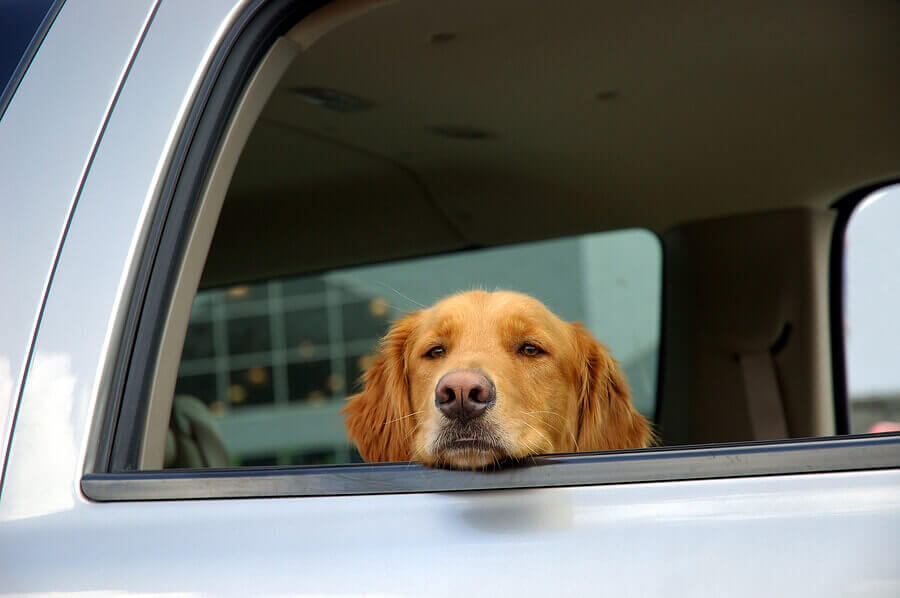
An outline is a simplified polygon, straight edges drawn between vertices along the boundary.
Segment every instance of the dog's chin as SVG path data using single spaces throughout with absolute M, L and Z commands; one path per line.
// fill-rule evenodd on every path
M 426 466 L 454 469 L 476 470 L 494 467 L 506 458 L 507 454 L 503 447 L 491 437 L 480 434 L 450 434 L 443 434 L 432 447 L 428 455 L 423 461 Z
M 430 465 L 437 467 L 444 467 L 454 469 L 461 469 L 476 470 L 489 468 L 497 465 L 505 456 L 502 452 L 496 449 L 487 449 L 474 446 L 461 446 L 444 449 L 436 455 L 436 461 Z

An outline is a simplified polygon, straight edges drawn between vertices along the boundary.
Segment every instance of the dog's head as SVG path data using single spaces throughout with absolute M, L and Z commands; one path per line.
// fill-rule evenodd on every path
M 344 410 L 348 432 L 366 461 L 421 461 L 428 465 L 479 469 L 505 458 L 516 458 L 547 453 L 647 447 L 651 437 L 650 425 L 631 405 L 627 383 L 615 360 L 581 325 L 563 322 L 537 300 L 519 293 L 471 291 L 452 296 L 431 307 L 400 318 L 385 336 L 374 364 L 364 375 L 364 390 L 350 399 Z

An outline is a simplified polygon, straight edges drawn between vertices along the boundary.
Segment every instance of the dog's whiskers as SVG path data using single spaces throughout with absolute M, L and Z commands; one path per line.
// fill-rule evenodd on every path
M 552 411 L 542 410 L 535 410 L 537 411 L 523 412 L 523 415 L 531 415 L 543 413 L 546 413 L 554 415 L 558 417 L 565 422 L 565 418 L 559 414 Z M 572 439 L 575 448 L 575 452 L 579 452 L 578 443 L 576 438 L 574 434 L 570 428 L 566 425 L 565 431 L 569 434 Z M 544 422 L 549 426 L 555 431 L 558 432 L 561 430 L 548 422 Z
M 557 432 L 560 432 L 561 430 L 550 422 L 543 422 L 553 430 Z M 535 413 L 543 413 L 541 412 L 526 412 L 522 414 L 525 415 L 531 415 Z
M 408 432 L 404 438 L 405 442 L 407 440 L 418 430 L 422 423 L 422 421 L 418 421 L 414 427 Z
M 535 411 L 522 412 L 526 415 L 528 415 L 544 413 L 553 415 L 561 419 L 565 420 L 565 418 L 560 414 L 553 411 L 547 410 L 533 410 Z
M 524 420 L 522 420 L 522 424 L 523 423 L 530 428 L 535 432 L 542 438 L 552 447 L 552 443 L 546 435 L 542 432 Z
M 422 447 L 418 447 L 420 448 L 416 448 L 412 455 L 410 457 L 410 462 L 412 462 L 416 461 L 416 457 L 422 452 Z
M 387 421 L 386 424 L 389 424 L 397 422 L 422 413 L 426 410 L 420 410 L 398 418 L 391 420 Z
M 427 306 L 417 301 L 402 293 L 396 289 L 385 283 L 380 281 L 374 281 L 375 283 L 380 285 L 392 291 L 402 298 L 419 307 L 423 309 L 427 309 Z

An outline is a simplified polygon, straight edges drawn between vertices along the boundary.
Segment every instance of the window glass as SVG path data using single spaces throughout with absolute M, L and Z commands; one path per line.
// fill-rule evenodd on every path
M 844 294 L 845 298 L 844 326 L 845 330 L 847 379 L 851 433 L 858 433 L 900 430 L 900 369 L 897 356 L 900 350 L 900 241 L 897 234 L 900 229 L 900 185 L 893 185 L 872 195 L 859 206 L 850 219 L 846 233 Z
M 621 363 L 631 385 L 635 406 L 650 418 L 654 415 L 659 337 L 661 289 L 661 248 L 656 236 L 644 230 L 628 230 L 339 270 L 313 276 L 279 279 L 199 291 L 195 299 L 180 366 L 175 394 L 195 397 L 205 404 L 214 417 L 231 460 L 234 465 L 325 464 L 359 461 L 359 456 L 348 441 L 340 411 L 347 396 L 358 390 L 359 378 L 372 361 L 378 341 L 395 318 L 461 290 L 476 288 L 517 290 L 537 297 L 564 320 L 583 322 Z
M 52 9 L 54 4 L 53 0 L 1 0 L 0 5 L 0 13 L 3 17 L 0 21 L 0 114 L 2 114 L 2 106 L 7 94 L 11 93 L 10 85 L 20 63 L 25 58 L 30 46 L 38 41 L 35 37 L 39 31 L 42 23 Z

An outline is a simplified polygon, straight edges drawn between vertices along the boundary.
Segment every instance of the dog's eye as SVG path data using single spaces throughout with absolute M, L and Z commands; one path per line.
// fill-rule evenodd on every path
M 545 352 L 537 346 L 533 344 L 529 343 L 525 343 L 521 345 L 518 351 L 520 354 L 529 357 L 535 357 Z
M 440 345 L 437 345 L 428 350 L 425 354 L 424 357 L 432 359 L 438 358 L 444 356 L 446 353 L 446 348 Z

